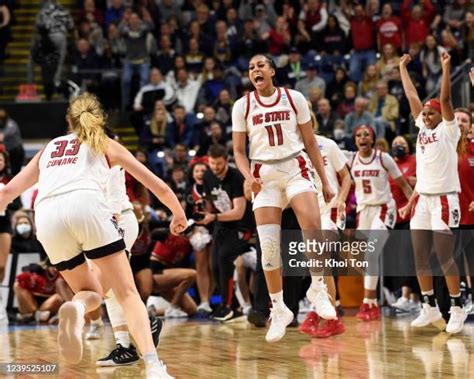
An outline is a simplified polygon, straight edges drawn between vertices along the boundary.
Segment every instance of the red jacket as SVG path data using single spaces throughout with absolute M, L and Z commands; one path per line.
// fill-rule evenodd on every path
M 474 212 L 469 212 L 469 205 L 474 199 L 474 142 L 471 141 L 468 146 L 468 152 L 458 160 L 458 169 L 461 187 L 461 192 L 459 196 L 461 211 L 461 216 L 460 225 L 474 225 Z
M 352 43 L 355 51 L 362 51 L 372 49 L 374 48 L 374 26 L 371 17 L 366 17 L 361 20 L 359 20 L 353 17 L 350 22 L 351 26 Z

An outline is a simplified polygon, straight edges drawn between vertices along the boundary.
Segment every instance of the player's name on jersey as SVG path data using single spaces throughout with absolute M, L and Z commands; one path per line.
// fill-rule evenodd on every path
M 76 164 L 78 157 L 76 156 L 74 157 L 70 157 L 55 159 L 49 161 L 46 167 L 47 168 L 56 166 L 60 166 L 72 164 Z

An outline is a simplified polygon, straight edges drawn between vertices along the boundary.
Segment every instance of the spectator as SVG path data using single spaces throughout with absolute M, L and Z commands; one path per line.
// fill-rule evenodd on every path
M 348 135 L 345 130 L 344 120 L 340 119 L 337 119 L 334 124 L 334 128 L 333 137 L 339 148 L 343 150 L 354 151 L 356 150 L 356 148 L 351 134 Z
M 10 11 L 7 5 L 0 1 L 0 67 L 6 57 L 6 47 L 10 39 L 10 34 L 11 16 Z
M 375 95 L 370 100 L 369 111 L 374 117 L 376 137 L 379 138 L 386 138 L 393 139 L 388 137 L 388 135 L 396 133 L 396 123 L 399 118 L 399 104 L 397 99 L 388 93 L 388 83 L 382 80 L 377 83 L 375 90 Z M 391 130 L 392 133 L 386 134 L 387 127 Z
M 13 176 L 19 173 L 23 165 L 25 154 L 20 129 L 17 123 L 10 117 L 5 109 L 0 108 L 0 143 L 5 145 L 6 151 L 7 149 L 9 160 L 9 167 Z
M 318 87 L 311 87 L 310 89 L 309 87 L 307 98 L 311 105 L 313 110 L 317 111 L 318 107 L 318 102 L 324 97 L 320 88 Z
M 226 146 L 227 139 L 222 127 L 217 121 L 213 121 L 210 125 L 208 133 L 201 133 L 199 137 L 199 148 L 196 154 L 198 157 L 206 155 L 209 149 L 213 145 L 221 145 Z
M 237 66 L 239 70 L 244 71 L 248 70 L 249 59 L 253 56 L 258 52 L 261 51 L 262 43 L 259 38 L 256 29 L 254 20 L 248 18 L 244 23 L 243 33 L 241 35 L 237 40 L 237 46 L 236 50 L 240 53 L 237 59 Z
M 351 26 L 352 50 L 350 60 L 350 75 L 352 80 L 358 82 L 362 79 L 362 75 L 367 65 L 374 64 L 376 59 L 374 47 L 374 26 L 371 18 L 366 13 L 361 3 L 354 6 L 354 16 L 352 16 L 350 22 Z
M 329 83 L 326 90 L 326 96 L 330 101 L 332 106 L 336 107 L 343 101 L 344 95 L 344 90 L 345 86 L 349 79 L 348 78 L 346 70 L 342 67 L 336 68 L 334 78 Z
M 104 46 L 104 38 L 103 34 L 102 29 L 94 20 L 90 21 L 91 20 L 82 20 L 79 25 L 78 35 L 79 39 L 86 39 L 98 55 L 103 55 Z
M 183 37 L 181 42 L 183 46 L 187 46 L 188 42 L 191 38 L 195 38 L 198 42 L 199 47 L 199 51 L 200 51 L 206 55 L 213 55 L 213 41 L 212 34 L 207 34 L 203 32 L 200 25 L 197 20 L 193 20 L 189 25 L 187 32 L 183 34 Z
M 232 7 L 231 7 L 226 10 L 226 16 L 225 18 L 227 26 L 227 33 L 228 37 L 236 41 L 243 31 L 243 24 L 239 18 L 238 17 L 236 9 Z
M 142 21 L 137 13 L 132 13 L 128 20 L 123 20 L 119 27 L 120 34 L 124 38 L 126 46 L 126 56 L 123 64 L 122 87 L 122 105 L 127 108 L 130 102 L 131 94 L 132 79 L 134 74 L 140 75 L 140 87 L 144 86 L 148 80 L 150 67 L 147 43 L 147 35 L 153 29 L 150 23 Z
M 454 0 L 452 4 L 447 5 L 444 11 L 443 20 L 446 25 L 449 26 L 450 30 L 454 32 L 459 32 L 463 24 L 465 18 L 466 10 L 466 6 L 467 0 Z
M 199 103 L 210 104 L 214 103 L 217 99 L 219 94 L 225 87 L 225 83 L 223 79 L 223 72 L 220 66 L 216 65 L 213 71 L 212 78 L 209 79 L 203 82 L 198 95 Z
M 344 86 L 344 96 L 342 100 L 338 105 L 336 111 L 340 118 L 344 118 L 346 115 L 354 110 L 354 102 L 356 98 L 357 92 L 357 85 L 353 82 L 347 82 Z
M 123 0 L 111 0 L 111 5 L 107 9 L 105 13 L 104 24 L 104 26 L 107 30 L 112 23 L 116 24 L 120 23 L 123 17 L 125 9 L 125 7 L 123 4 Z
M 191 147 L 193 142 L 193 138 L 195 126 L 195 118 L 193 114 L 186 112 L 184 106 L 180 105 L 176 105 L 173 110 L 173 121 L 168 125 L 167 132 L 167 145 L 173 148 L 176 144 L 180 143 L 187 147 Z
M 177 72 L 175 93 L 179 104 L 182 105 L 187 113 L 195 111 L 194 109 L 201 84 L 199 80 L 193 80 L 189 79 L 188 71 L 184 68 L 180 68 Z
M 396 50 L 400 51 L 402 46 L 402 24 L 400 18 L 394 15 L 392 6 L 389 2 L 383 5 L 382 12 L 382 17 L 378 20 L 376 24 L 377 34 L 377 44 L 378 50 L 382 50 L 382 47 L 387 44 L 391 44 Z
M 126 46 L 125 41 L 120 35 L 119 29 L 115 23 L 111 23 L 108 28 L 108 33 L 107 35 L 111 50 L 112 53 L 113 65 L 117 67 L 122 67 L 122 63 L 127 51 L 127 47 Z
M 319 134 L 328 138 L 332 138 L 334 130 L 334 125 L 338 117 L 336 113 L 332 111 L 330 103 L 328 99 L 324 98 L 318 101 L 318 110 L 316 116 L 317 122 L 319 126 Z
M 262 36 L 269 32 L 274 24 L 275 26 L 277 16 L 275 11 L 273 7 L 273 2 L 268 2 L 264 5 L 259 3 L 255 8 L 255 23 L 256 31 L 258 36 Z
M 220 122 L 223 126 L 231 126 L 231 115 L 232 107 L 233 103 L 229 91 L 226 89 L 222 89 L 219 93 L 218 98 L 214 105 L 216 112 L 216 120 Z
M 301 56 L 299 50 L 293 46 L 290 51 L 288 63 L 277 73 L 279 81 L 282 85 L 287 85 L 293 88 L 297 84 L 295 83 L 305 77 L 305 73 L 302 66 Z
M 133 107 L 135 111 L 140 112 L 151 113 L 157 100 L 163 100 L 164 104 L 169 104 L 175 98 L 173 90 L 163 79 L 161 72 L 157 67 L 150 70 L 150 78 L 149 83 L 142 87 L 140 89 L 135 98 Z
M 212 39 L 212 37 L 214 34 L 215 27 L 214 22 L 210 15 L 209 7 L 206 4 L 202 3 L 196 7 L 196 20 L 203 34 L 207 36 Z
M 177 17 L 179 26 L 184 24 L 183 16 L 180 7 L 179 3 L 172 0 L 162 0 L 158 2 L 157 1 L 160 18 L 160 23 L 168 21 L 172 16 Z
M 79 16 L 81 20 L 87 20 L 91 22 L 94 21 L 100 26 L 104 25 L 104 15 L 101 9 L 97 8 L 95 2 L 95 0 L 84 0 L 83 7 L 83 8 L 80 13 Z
M 167 157 L 167 167 L 168 171 L 167 178 L 171 175 L 172 168 L 176 167 L 180 167 L 186 172 L 189 165 L 189 161 L 188 150 L 186 146 L 182 143 L 178 143 L 175 147 L 173 152 Z
M 363 125 L 368 125 L 374 129 L 374 120 L 371 114 L 366 110 L 367 106 L 367 100 L 363 98 L 359 97 L 355 99 L 354 107 L 354 111 L 347 114 L 344 119 L 346 135 L 352 135 L 353 130 L 358 126 Z
M 174 59 L 174 69 L 169 71 L 167 75 L 166 76 L 166 82 L 175 89 L 176 89 L 177 85 L 177 72 L 181 69 L 186 69 L 186 65 L 185 62 L 184 57 L 180 55 L 176 55 Z
M 375 142 L 375 149 L 385 153 L 389 153 L 390 149 L 389 143 L 388 142 L 385 138 L 381 137 L 382 138 L 377 138 Z
M 387 79 L 386 77 L 387 73 L 392 71 L 394 68 L 398 67 L 399 61 L 399 57 L 393 45 L 389 44 L 383 45 L 381 58 L 378 60 L 376 64 L 378 72 L 382 79 Z
M 170 179 L 168 183 L 170 187 L 176 195 L 178 199 L 183 205 L 185 207 L 186 196 L 188 191 L 187 182 L 186 180 L 185 169 L 179 165 L 177 165 L 171 169 Z
M 268 32 L 262 36 L 262 39 L 268 41 L 268 49 L 269 53 L 275 56 L 279 56 L 285 53 L 290 45 L 291 41 L 291 35 L 288 26 L 288 24 L 284 17 L 279 16 L 276 21 L 275 27 Z
M 302 9 L 299 15 L 298 28 L 301 43 L 300 46 L 305 51 L 307 51 L 306 46 L 310 47 L 311 41 L 315 39 L 315 34 L 319 33 L 326 27 L 328 16 L 325 3 L 324 3 L 319 0 L 307 0 Z
M 41 9 L 37 16 L 35 25 L 41 35 L 46 36 L 54 47 L 55 51 L 59 54 L 59 57 L 55 71 L 53 80 L 56 87 L 59 87 L 61 81 L 64 62 L 67 51 L 67 38 L 68 32 L 74 28 L 74 23 L 69 11 L 59 4 L 58 4 L 56 0 L 46 0 L 43 4 Z
M 441 75 L 441 69 L 440 54 L 445 50 L 440 46 L 438 44 L 436 39 L 433 35 L 429 35 L 426 37 L 426 41 L 420 53 L 420 59 L 422 64 L 423 70 L 423 77 L 426 83 L 425 88 L 426 92 L 429 93 L 435 89 L 439 87 Z
M 227 33 L 227 27 L 224 21 L 221 20 L 216 22 L 215 30 L 216 34 L 214 45 L 214 49 L 213 54 L 217 61 L 226 66 L 234 59 L 232 53 L 235 49 L 236 40 L 235 37 L 230 37 Z
M 90 70 L 98 70 L 102 66 L 99 58 L 95 51 L 91 47 L 89 41 L 85 39 L 78 39 L 76 47 L 76 51 L 73 62 L 74 71 L 75 71 L 74 79 L 77 84 L 91 92 L 97 93 L 100 79 L 100 75 L 99 72 L 87 72 Z
M 203 65 L 204 57 L 203 53 L 199 50 L 199 46 L 197 38 L 190 38 L 188 42 L 187 48 L 187 52 L 184 57 L 187 68 L 196 75 L 202 70 Z
M 168 115 L 166 109 L 167 108 L 155 107 L 154 111 L 149 120 L 145 121 L 146 126 L 143 131 L 140 137 L 140 145 L 144 147 L 149 151 L 163 151 L 166 143 L 166 134 L 168 123 Z
M 153 55 L 151 59 L 151 63 L 153 67 L 158 67 L 165 77 L 173 68 L 173 64 L 176 54 L 172 47 L 171 38 L 167 35 L 161 35 L 159 42 L 159 47 L 156 54 Z
M 282 17 L 286 20 L 287 23 L 289 28 L 290 34 L 293 37 L 297 35 L 298 27 L 298 16 L 296 13 L 294 5 L 288 2 L 284 2 L 282 6 L 282 10 L 281 13 Z
M 423 44 L 429 33 L 431 23 L 436 12 L 431 0 L 423 0 L 422 5 L 414 5 L 410 12 L 410 6 L 413 0 L 404 0 L 401 8 L 402 18 L 405 23 L 405 48 L 414 43 Z
M 320 89 L 323 97 L 325 91 L 326 85 L 323 79 L 317 76 L 317 71 L 316 67 L 314 63 L 309 63 L 306 67 L 306 73 L 305 77 L 297 82 L 295 86 L 295 90 L 299 91 L 306 97 L 308 96 L 308 92 L 310 88 L 316 87 Z
M 358 85 L 358 95 L 367 98 L 371 98 L 375 93 L 375 87 L 377 83 L 380 79 L 380 76 L 376 65 L 368 65 L 365 71 L 363 79 Z
M 465 21 L 462 27 L 462 33 L 461 31 L 462 38 L 461 38 L 464 44 L 466 55 L 466 57 L 472 61 L 474 61 L 474 12 L 468 11 L 470 12 L 466 12 Z
M 320 37 L 316 40 L 319 41 L 318 48 L 317 50 L 323 55 L 331 55 L 342 56 L 346 54 L 348 50 L 348 40 L 346 35 L 340 26 L 337 18 L 333 15 L 329 15 L 327 25 L 323 30 Z

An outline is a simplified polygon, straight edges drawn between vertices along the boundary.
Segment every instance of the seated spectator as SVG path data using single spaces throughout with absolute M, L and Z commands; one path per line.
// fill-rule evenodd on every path
M 277 72 L 278 80 L 281 85 L 287 85 L 292 88 L 294 88 L 297 82 L 305 77 L 305 73 L 303 69 L 300 52 L 297 48 L 293 47 L 290 50 L 288 63 L 281 69 Z
M 383 138 L 377 138 L 375 142 L 375 149 L 385 153 L 390 153 L 390 147 L 388 142 L 385 138 L 381 137 Z
M 382 80 L 377 83 L 375 94 L 370 100 L 369 111 L 374 117 L 376 137 L 379 138 L 388 138 L 389 134 L 393 136 L 396 132 L 396 123 L 399 118 L 399 103 L 396 98 L 388 93 L 388 83 Z M 386 131 L 388 127 L 392 131 L 387 135 Z
M 186 173 L 189 165 L 189 161 L 188 150 L 186 146 L 180 143 L 175 146 L 173 151 L 167 155 L 166 159 L 167 167 L 167 173 L 166 177 L 170 177 L 172 169 L 176 167 L 181 167 Z
M 339 118 L 336 113 L 332 111 L 330 103 L 328 99 L 324 98 L 318 101 L 318 106 L 316 116 L 317 122 L 319 126 L 319 134 L 326 137 L 331 138 L 333 137 L 334 125 L 335 121 Z
M 326 86 L 325 81 L 321 78 L 317 76 L 318 72 L 314 63 L 309 63 L 306 67 L 305 71 L 306 75 L 305 77 L 296 82 L 295 89 L 300 92 L 306 97 L 308 96 L 309 89 L 314 87 L 319 88 L 323 97 L 325 92 Z
M 367 105 L 367 100 L 363 98 L 359 97 L 355 99 L 354 107 L 354 111 L 347 114 L 344 119 L 346 135 L 352 135 L 353 130 L 360 125 L 368 125 L 374 128 L 374 121 L 373 117 L 370 112 L 366 111 Z
M 82 20 L 79 25 L 78 35 L 80 39 L 86 39 L 98 55 L 102 55 L 103 53 L 104 36 L 103 35 L 102 29 L 93 19 L 92 21 L 88 20 Z
M 344 90 L 345 86 L 348 81 L 347 71 L 342 67 L 336 68 L 334 77 L 328 84 L 326 90 L 326 96 L 330 101 L 332 106 L 335 108 L 341 103 L 344 97 Z
M 4 162 L 4 165 L 10 165 L 6 172 L 10 171 L 13 176 L 20 172 L 24 162 L 25 152 L 23 146 L 23 142 L 19 126 L 9 115 L 5 109 L 0 108 L 0 145 L 3 145 L 8 154 L 8 161 Z M 0 171 L 4 172 L 4 166 Z
M 357 92 L 357 85 L 353 82 L 347 82 L 344 86 L 344 96 L 342 100 L 338 105 L 336 111 L 340 118 L 344 118 L 346 115 L 354 110 L 354 102 L 356 98 Z
M 285 53 L 289 47 L 291 43 L 291 36 L 288 25 L 287 20 L 281 16 L 277 18 L 275 26 L 267 33 L 261 36 L 263 40 L 267 40 L 268 44 L 268 52 L 275 56 L 279 56 Z
M 190 22 L 187 31 L 183 32 L 182 35 L 181 43 L 183 47 L 187 47 L 190 39 L 195 38 L 198 42 L 199 49 L 197 49 L 205 55 L 213 55 L 213 41 L 212 34 L 208 34 L 203 31 L 198 21 L 195 20 Z M 183 49 L 184 51 L 187 49 Z
M 217 121 L 213 121 L 210 125 L 208 133 L 202 132 L 199 137 L 199 148 L 196 154 L 199 157 L 206 155 L 208 150 L 209 150 L 210 146 L 215 145 L 226 145 L 227 139 L 222 127 Z
M 138 112 L 142 111 L 145 113 L 151 113 L 157 100 L 163 100 L 164 104 L 169 104 L 174 98 L 173 88 L 165 82 L 159 69 L 153 68 L 150 72 L 150 78 L 149 83 L 142 87 L 141 87 L 134 100 L 134 110 Z
M 215 66 L 213 71 L 212 78 L 208 79 L 202 83 L 198 96 L 198 104 L 210 104 L 214 103 L 217 99 L 219 94 L 225 87 L 225 83 L 223 77 L 223 72 L 221 67 L 219 65 Z
M 137 13 L 132 13 L 127 21 L 122 21 L 119 28 L 120 34 L 125 41 L 126 47 L 126 54 L 123 65 L 122 84 L 122 103 L 124 107 L 128 107 L 131 97 L 132 78 L 134 74 L 138 74 L 140 78 L 140 88 L 145 85 L 149 77 L 149 69 L 150 65 L 147 42 L 148 33 L 152 30 L 153 26 L 148 22 L 142 21 L 140 17 Z
M 218 98 L 213 105 L 216 111 L 216 120 L 220 122 L 224 127 L 231 126 L 231 115 L 232 107 L 233 103 L 229 91 L 226 89 L 222 89 L 219 93 Z M 227 129 L 223 131 L 227 133 Z
M 167 83 L 175 89 L 177 86 L 177 72 L 181 69 L 186 69 L 186 64 L 183 56 L 181 55 L 177 55 L 174 57 L 173 68 L 173 69 L 167 72 L 166 79 L 165 79 Z
M 156 151 L 154 150 L 162 151 L 166 144 L 166 135 L 168 124 L 168 114 L 166 108 L 156 107 L 155 108 L 150 118 L 145 119 L 145 127 L 140 137 L 140 145 L 144 147 L 149 151 Z
M 197 98 L 201 85 L 200 81 L 190 79 L 187 69 L 182 68 L 177 70 L 176 85 L 175 91 L 178 102 L 185 110 L 186 113 L 193 112 L 195 107 Z
M 173 191 L 176 195 L 179 201 L 185 206 L 187 191 L 188 193 L 188 183 L 186 179 L 186 170 L 180 165 L 175 165 L 171 170 L 171 174 L 169 179 L 168 184 Z
M 441 69 L 440 54 L 445 50 L 440 46 L 438 44 L 436 38 L 432 35 L 427 35 L 425 44 L 422 48 L 420 54 L 420 59 L 422 64 L 423 70 L 423 77 L 426 83 L 425 88 L 426 92 L 429 93 L 433 91 L 434 89 L 439 87 L 441 75 Z
M 368 65 L 364 73 L 363 80 L 359 82 L 358 89 L 358 95 L 366 98 L 370 98 L 374 95 L 375 91 L 375 85 L 380 81 L 380 76 L 376 65 Z
M 172 0 L 162 0 L 158 2 L 157 1 L 160 18 L 160 23 L 168 21 L 170 17 L 174 16 L 178 18 L 179 25 L 183 25 L 184 23 L 183 17 L 179 3 Z
M 377 21 L 376 25 L 377 35 L 377 46 L 379 51 L 381 51 L 383 46 L 387 44 L 391 44 L 397 51 L 400 51 L 402 47 L 402 24 L 400 18 L 394 15 L 392 6 L 389 2 L 383 5 L 381 18 Z
M 159 47 L 156 54 L 152 55 L 151 62 L 152 67 L 158 67 L 165 77 L 173 68 L 174 59 L 176 55 L 175 51 L 172 47 L 172 43 L 170 37 L 167 35 L 162 35 L 159 40 Z
M 324 97 L 320 88 L 318 87 L 311 87 L 308 92 L 307 98 L 311 105 L 314 110 L 317 111 L 318 107 L 318 102 Z
M 101 63 L 100 59 L 90 44 L 88 40 L 84 39 L 79 39 L 75 48 L 77 49 L 73 62 L 74 70 L 75 70 L 74 81 L 80 86 L 84 86 L 88 91 L 96 93 L 97 92 L 100 80 L 100 74 L 97 70 L 101 69 Z M 92 70 L 92 72 L 88 71 Z
M 168 124 L 166 136 L 166 140 L 167 146 L 170 146 L 172 148 L 176 146 L 176 144 L 180 143 L 187 147 L 192 147 L 193 143 L 193 139 L 195 127 L 195 123 L 196 123 L 194 114 L 186 112 L 184 106 L 180 105 L 176 105 L 173 110 L 173 117 L 172 121 Z
M 153 274 L 154 288 L 159 294 L 163 298 L 171 303 L 169 308 L 165 309 L 164 316 L 168 318 L 179 318 L 191 316 L 195 314 L 197 310 L 196 304 L 187 292 L 190 287 L 196 282 L 196 270 L 187 268 L 179 268 L 188 258 L 191 252 L 191 246 L 188 237 L 170 235 L 168 229 L 157 229 L 152 232 L 152 239 L 151 266 Z
M 386 80 L 386 74 L 394 69 L 394 68 L 398 67 L 400 59 L 393 45 L 389 44 L 385 44 L 382 49 L 381 58 L 377 61 L 376 65 L 378 72 L 382 79 Z
M 427 0 L 423 1 L 422 5 L 414 5 L 410 12 L 411 0 L 404 0 L 401 9 L 402 19 L 404 20 L 405 40 L 405 48 L 414 43 L 423 44 L 430 31 L 430 26 L 436 13 L 436 11 L 431 0 Z
M 184 57 L 187 69 L 197 75 L 202 69 L 204 58 L 204 54 L 199 50 L 199 46 L 197 38 L 190 38 L 188 42 L 187 48 L 187 52 Z
M 123 0 L 111 0 L 110 5 L 107 9 L 105 13 L 104 22 L 104 26 L 107 30 L 112 23 L 116 23 L 116 24 L 120 23 L 122 19 L 124 14 L 125 8 L 123 4 Z
M 322 30 L 321 35 L 317 40 L 318 44 L 317 48 L 318 52 L 322 55 L 333 55 L 342 56 L 346 54 L 348 50 L 348 46 L 349 42 L 347 36 L 344 31 L 340 27 L 338 19 L 333 15 L 329 15 L 328 19 L 327 26 Z

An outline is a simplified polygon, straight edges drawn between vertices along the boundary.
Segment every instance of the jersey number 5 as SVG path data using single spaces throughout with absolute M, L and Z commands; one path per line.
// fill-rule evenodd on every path
M 366 179 L 362 180 L 363 189 L 363 193 L 366 194 L 371 194 L 372 192 L 372 190 L 370 180 Z
M 51 158 L 59 158 L 65 156 L 74 156 L 78 154 L 80 146 L 80 143 L 78 139 L 75 139 L 70 141 L 64 140 L 56 141 L 55 144 L 56 146 L 56 150 L 51 153 Z M 69 144 L 70 148 L 66 150 Z
M 276 124 L 272 125 L 269 125 L 265 126 L 265 128 L 268 134 L 270 147 L 271 146 L 279 146 L 283 144 L 283 136 L 281 124 Z M 275 133 L 277 142 L 275 145 Z M 274 128 L 276 132 L 274 132 L 273 128 Z

